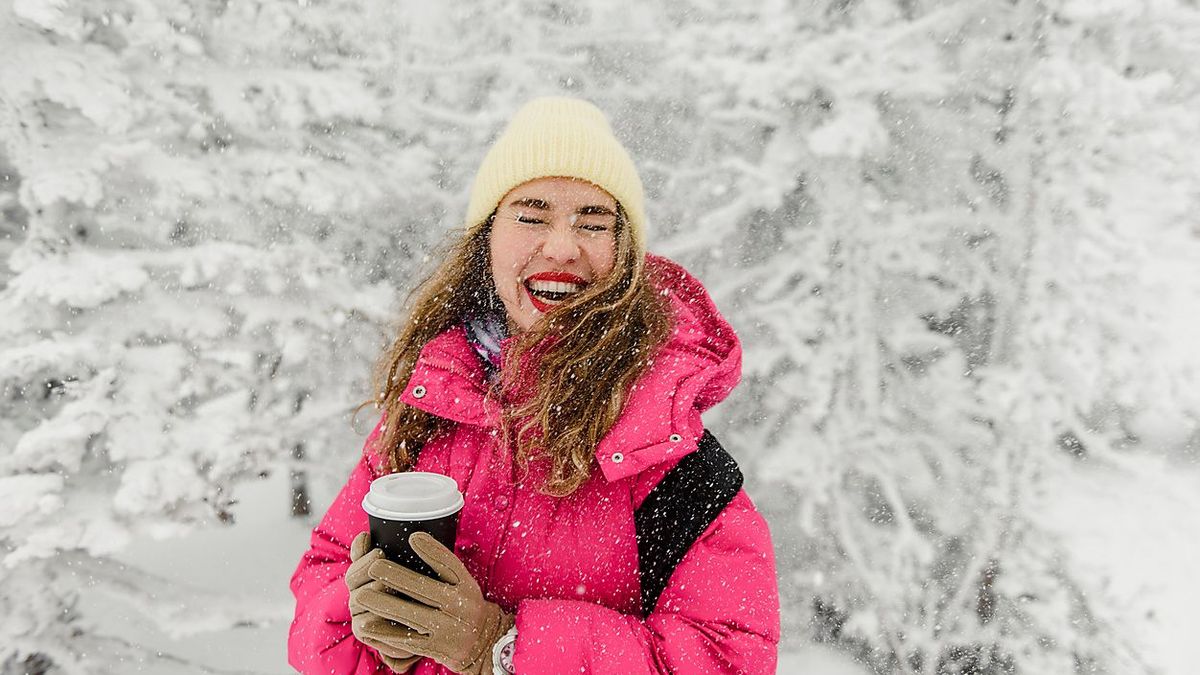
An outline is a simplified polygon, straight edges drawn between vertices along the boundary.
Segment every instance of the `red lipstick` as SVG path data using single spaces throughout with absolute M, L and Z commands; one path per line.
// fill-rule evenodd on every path
M 549 271 L 535 273 L 526 277 L 526 281 L 532 280 L 562 282 L 571 283 L 581 285 L 587 285 L 588 282 L 579 276 L 567 272 L 557 271 Z
M 525 278 L 523 285 L 531 303 L 538 312 L 545 313 L 549 312 L 562 302 L 561 300 L 551 302 L 537 296 L 530 286 L 530 282 L 555 282 L 573 284 L 581 289 L 587 286 L 589 282 L 578 276 L 567 272 L 559 271 L 546 271 L 532 274 Z

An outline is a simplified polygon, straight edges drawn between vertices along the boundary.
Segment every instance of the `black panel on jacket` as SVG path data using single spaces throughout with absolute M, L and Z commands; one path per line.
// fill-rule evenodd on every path
M 643 615 L 649 615 L 654 609 L 673 572 L 693 544 L 742 488 L 743 476 L 735 461 L 709 431 L 705 430 L 697 450 L 684 458 L 656 485 L 636 511 L 635 518 L 639 557 Z

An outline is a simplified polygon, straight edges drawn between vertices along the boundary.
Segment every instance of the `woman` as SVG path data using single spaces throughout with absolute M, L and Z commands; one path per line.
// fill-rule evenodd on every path
M 486 156 L 474 181 L 464 232 L 440 267 L 418 288 L 408 320 L 380 364 L 376 401 L 383 418 L 367 440 L 363 457 L 316 530 L 291 583 L 298 604 L 289 639 L 290 663 L 304 673 L 580 673 L 774 673 L 780 628 L 773 553 L 767 524 L 740 489 L 685 552 L 653 606 L 643 607 L 634 513 L 664 476 L 696 447 L 704 431 L 700 414 L 726 396 L 740 376 L 740 344 L 699 283 L 674 263 L 644 253 L 643 187 L 632 163 L 599 110 L 581 100 L 546 97 L 523 106 Z M 361 503 L 372 479 L 408 469 L 452 476 L 466 499 L 453 552 L 426 535 L 414 535 L 410 544 L 442 577 L 435 581 L 409 572 L 370 548 Z

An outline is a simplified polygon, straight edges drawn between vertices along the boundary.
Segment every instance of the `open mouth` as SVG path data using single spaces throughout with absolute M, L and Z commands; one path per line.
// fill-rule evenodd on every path
M 524 280 L 524 286 L 530 298 L 531 302 L 538 311 L 545 313 L 585 289 L 589 285 L 587 281 L 573 274 L 562 272 L 545 272 L 532 274 Z

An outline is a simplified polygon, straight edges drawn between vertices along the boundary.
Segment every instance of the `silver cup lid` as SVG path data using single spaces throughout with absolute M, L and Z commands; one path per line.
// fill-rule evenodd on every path
M 441 474 L 426 472 L 404 472 L 386 475 L 372 481 L 369 491 L 364 497 L 362 507 L 367 513 L 376 517 L 392 520 L 430 520 L 451 515 L 463 508 L 464 500 L 453 479 Z

